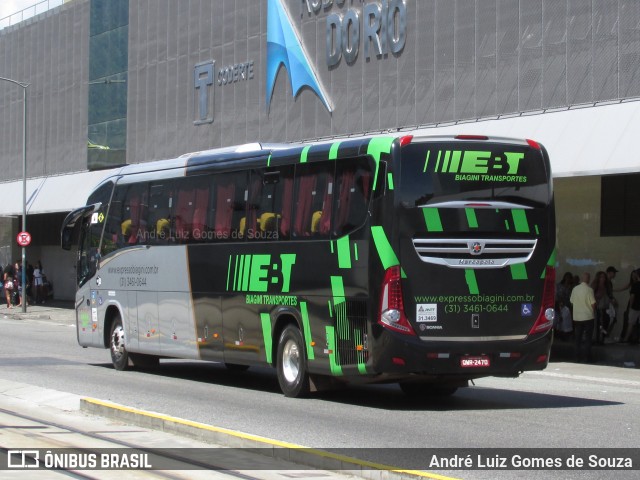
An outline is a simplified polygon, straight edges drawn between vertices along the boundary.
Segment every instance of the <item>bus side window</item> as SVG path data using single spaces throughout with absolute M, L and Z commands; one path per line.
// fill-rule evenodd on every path
M 190 236 L 190 223 L 189 218 L 193 210 L 194 194 L 193 190 L 187 188 L 184 183 L 178 187 L 176 207 L 174 212 L 175 232 L 175 238 L 178 243 L 187 243 Z
M 294 182 L 293 167 L 288 174 L 281 178 L 282 188 L 282 199 L 281 218 L 279 224 L 279 239 L 289 239 L 291 228 L 292 210 L 293 198 Z
M 328 238 L 330 230 L 330 223 L 333 200 L 333 190 L 335 162 L 317 162 L 296 166 L 295 196 L 293 212 L 293 238 Z
M 366 158 L 344 161 L 337 166 L 336 181 L 337 185 L 336 204 L 333 227 L 333 234 L 335 238 L 348 234 L 365 223 L 367 214 L 372 185 L 372 175 Z
M 147 202 L 147 184 L 133 185 L 129 187 L 124 206 L 124 218 L 121 223 L 121 231 L 123 236 L 123 240 L 126 245 L 131 245 L 144 244 L 148 243 L 147 220 L 148 207 Z
M 233 204 L 235 193 L 235 185 L 231 182 L 220 182 L 217 186 L 214 219 L 214 225 L 215 239 L 223 240 L 229 238 L 231 232 L 233 211 Z
M 247 174 L 244 172 L 235 172 L 216 175 L 213 178 L 215 197 L 212 201 L 213 205 L 212 213 L 213 221 L 213 228 L 210 236 L 212 241 L 236 241 L 243 240 L 243 226 L 246 231 L 246 200 L 245 200 L 247 180 Z
M 121 224 L 123 217 L 124 200 L 127 192 L 127 187 L 120 186 L 116 186 L 111 203 L 106 223 L 103 241 L 102 257 L 125 246 L 124 240 L 121 231 Z
M 263 171 L 253 170 L 252 169 L 249 184 L 247 208 L 247 213 L 244 224 L 241 228 L 248 239 L 252 240 L 260 238 L 258 212 L 259 211 L 263 185 Z
M 178 181 L 177 192 L 177 200 L 174 213 L 175 227 L 175 238 L 178 243 L 189 243 L 200 242 L 209 238 L 209 228 L 208 224 L 210 177 L 206 176 L 199 177 L 187 177 Z
M 173 182 L 167 181 L 150 185 L 150 193 L 148 227 L 149 240 L 151 244 L 163 245 L 168 243 L 172 235 L 170 219 L 170 210 L 172 202 L 172 198 Z
M 284 166 L 252 171 L 251 188 L 249 194 L 247 240 L 267 241 L 284 240 L 289 236 L 291 202 L 294 166 Z

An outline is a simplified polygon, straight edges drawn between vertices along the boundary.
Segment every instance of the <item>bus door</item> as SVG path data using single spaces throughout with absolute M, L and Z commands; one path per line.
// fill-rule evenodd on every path
M 554 212 L 548 159 L 543 148 L 534 142 L 516 141 L 505 143 L 488 140 L 445 141 L 436 143 L 416 139 L 402 148 L 400 160 L 395 168 L 400 170 L 399 181 L 395 190 L 399 239 L 399 250 L 405 314 L 415 333 L 424 341 L 455 342 L 481 342 L 525 339 L 541 321 L 548 326 L 543 316 L 549 306 L 553 307 L 553 297 L 542 299 L 545 288 L 553 290 L 553 270 L 547 278 L 547 265 L 552 262 L 555 240 Z
M 76 303 L 76 312 L 78 343 L 83 346 L 103 346 L 101 334 L 97 319 L 97 297 L 95 289 L 92 290 L 91 281 L 96 274 L 99 257 L 99 241 L 101 232 L 99 228 L 101 207 L 101 203 L 96 203 L 77 210 L 68 215 L 63 224 L 62 233 L 62 247 L 70 250 L 72 238 L 79 232 L 79 239 L 76 266 L 76 280 L 77 284 Z

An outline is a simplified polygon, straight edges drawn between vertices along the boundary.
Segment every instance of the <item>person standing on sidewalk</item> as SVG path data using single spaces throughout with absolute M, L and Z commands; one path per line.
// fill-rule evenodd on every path
M 39 259 L 33 272 L 33 283 L 35 303 L 45 303 L 46 296 L 44 293 L 44 289 L 43 278 L 44 272 L 41 263 Z
M 589 362 L 591 360 L 590 356 L 595 320 L 595 311 L 596 303 L 594 291 L 589 284 L 590 280 L 590 274 L 586 272 L 582 274 L 581 283 L 574 288 L 571 294 L 570 300 L 573 306 L 574 331 L 577 363 Z
M 595 321 L 595 340 L 597 344 L 602 345 L 604 344 L 604 339 L 607 334 L 607 330 L 609 327 L 609 321 L 607 313 L 610 303 L 610 294 L 608 291 L 608 279 L 607 274 L 603 271 L 598 271 L 595 276 L 595 278 L 591 285 L 592 289 L 593 289 L 596 302 Z
M 629 300 L 628 327 L 624 341 L 625 342 L 629 342 L 634 331 L 634 329 L 640 328 L 639 321 L 640 323 L 640 281 L 637 281 L 631 285 Z M 638 277 L 638 271 L 636 271 L 636 277 Z
M 13 292 L 13 286 L 14 288 L 13 281 L 14 274 L 13 267 L 8 263 L 4 270 L 3 275 L 3 281 L 5 296 L 7 304 L 7 309 L 12 308 L 12 301 L 11 296 Z

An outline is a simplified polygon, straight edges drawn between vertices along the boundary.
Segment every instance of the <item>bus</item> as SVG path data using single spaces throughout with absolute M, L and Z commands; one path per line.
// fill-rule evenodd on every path
M 489 376 L 516 377 L 524 371 L 544 369 L 548 363 L 553 333 L 555 282 L 555 213 L 550 162 L 546 149 L 536 141 L 472 135 L 424 136 L 410 135 L 363 136 L 301 143 L 245 145 L 186 154 L 174 159 L 127 165 L 97 186 L 84 206 L 68 214 L 61 229 L 62 248 L 77 246 L 77 340 L 82 347 L 108 348 L 116 370 L 153 367 L 162 359 L 191 359 L 219 362 L 239 372 L 253 366 L 274 367 L 283 395 L 297 397 L 346 383 L 397 383 L 408 396 L 450 395 L 473 379 Z

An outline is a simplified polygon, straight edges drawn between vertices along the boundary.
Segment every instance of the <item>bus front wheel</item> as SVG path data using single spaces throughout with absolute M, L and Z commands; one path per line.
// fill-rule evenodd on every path
M 277 361 L 277 375 L 280 387 L 285 396 L 290 397 L 303 397 L 308 395 L 310 390 L 310 385 L 305 351 L 303 337 L 299 329 L 293 325 L 288 325 L 283 331 L 278 342 Z
M 129 355 L 125 346 L 125 334 L 121 319 L 118 315 L 114 320 L 111 331 L 110 340 L 110 350 L 112 362 L 115 369 L 121 371 L 126 370 L 129 366 Z

